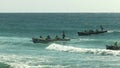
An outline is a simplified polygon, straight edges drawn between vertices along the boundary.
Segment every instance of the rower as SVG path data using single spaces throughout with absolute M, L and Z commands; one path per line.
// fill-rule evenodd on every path
M 65 34 L 63 30 L 62 39 L 65 39 Z
M 99 32 L 97 28 L 96 31 L 97 32 Z
M 87 31 L 88 30 L 84 30 L 85 34 Z
M 48 35 L 46 38 L 46 40 L 51 40 L 50 36 Z
M 41 35 L 39 39 L 43 39 Z
M 32 39 L 33 40 L 34 40 L 33 36 Z
M 59 40 L 60 39 L 56 34 L 55 40 Z

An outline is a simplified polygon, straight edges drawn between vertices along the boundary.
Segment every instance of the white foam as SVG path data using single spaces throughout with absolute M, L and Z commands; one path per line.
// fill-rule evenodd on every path
M 119 32 L 120 32 L 120 30 L 109 30 L 108 33 Z
M 87 38 L 89 39 L 85 38 L 79 38 L 80 41 L 93 41 L 97 39 L 91 39 Z
M 104 55 L 115 55 L 120 56 L 120 51 L 116 51 L 103 49 L 93 49 L 81 48 L 70 46 L 66 46 L 58 44 L 52 43 L 54 44 L 49 45 L 46 49 L 52 50 L 63 51 L 68 52 L 72 52 L 85 53 L 99 54 Z
M 14 68 L 30 68 L 28 65 L 20 63 L 10 63 L 11 67 Z
M 108 33 L 113 33 L 114 31 L 113 30 L 109 30 Z
M 23 56 L 17 55 L 9 55 L 1 54 L 0 57 L 0 62 L 6 63 L 7 64 L 11 66 L 11 68 L 41 68 L 46 66 L 44 65 L 40 65 L 44 62 L 49 63 L 51 62 L 49 58 L 50 58 L 52 57 L 40 56 L 31 56 L 33 57 L 29 56 L 27 56 L 21 55 Z

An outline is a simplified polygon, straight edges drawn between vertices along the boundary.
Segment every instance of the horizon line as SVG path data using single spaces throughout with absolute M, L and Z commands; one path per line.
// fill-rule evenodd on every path
M 1 13 L 120 13 L 120 12 L 0 12 Z

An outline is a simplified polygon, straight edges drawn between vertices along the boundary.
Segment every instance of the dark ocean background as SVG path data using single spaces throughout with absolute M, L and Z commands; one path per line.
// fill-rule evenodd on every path
M 120 44 L 120 13 L 0 13 L 0 68 L 119 68 L 120 66 L 120 51 L 106 50 L 106 45 L 112 45 L 117 41 L 119 46 Z M 45 39 L 47 35 L 50 35 L 53 39 L 57 34 L 60 38 L 62 34 L 62 31 L 64 31 L 67 37 L 71 39 L 70 41 L 64 42 L 53 42 L 45 44 L 40 43 L 34 44 L 32 41 L 32 37 L 38 38 L 41 34 Z M 79 31 L 89 30 L 92 29 L 94 30 L 99 29 L 100 31 L 100 25 L 102 25 L 106 31 L 107 30 L 109 31 L 106 33 L 96 35 L 84 36 L 78 36 L 77 33 Z

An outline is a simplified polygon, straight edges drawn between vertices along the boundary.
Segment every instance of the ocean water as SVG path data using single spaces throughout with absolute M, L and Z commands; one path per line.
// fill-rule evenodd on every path
M 120 52 L 118 49 L 117 51 L 113 50 L 106 50 L 106 45 L 109 45 L 114 44 L 115 41 L 118 41 L 118 45 L 120 45 L 120 14 L 118 13 L 0 13 L 0 68 L 119 68 L 120 66 Z M 62 42 L 53 42 L 45 44 L 39 43 L 35 44 L 33 43 L 31 38 L 33 37 L 38 38 L 41 34 L 44 38 L 48 35 L 50 35 L 53 39 L 57 34 L 60 38 L 62 34 L 62 31 L 64 31 L 67 37 L 71 39 L 70 41 Z M 92 29 L 97 30 L 95 29 L 100 29 L 99 26 L 102 25 L 108 32 L 103 34 L 87 36 L 78 36 L 77 33 L 79 31 L 89 30 Z

